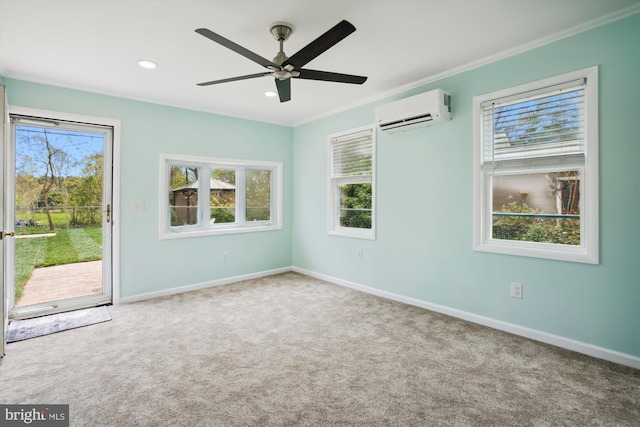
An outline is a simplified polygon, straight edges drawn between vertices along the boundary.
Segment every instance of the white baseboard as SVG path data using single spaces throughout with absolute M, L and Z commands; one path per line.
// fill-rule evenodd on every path
M 640 357 L 597 346 L 560 336 L 510 323 L 425 301 L 392 293 L 319 273 L 296 267 L 291 267 L 292 271 L 336 284 L 385 298 L 412 305 L 489 327 L 521 336 L 594 357 L 634 368 L 640 369 Z
M 129 303 L 217 286 L 284 273 L 292 271 L 342 286 L 392 300 L 419 307 L 517 335 L 619 364 L 640 369 L 640 357 L 593 345 L 575 340 L 476 314 L 378 289 L 297 267 L 284 267 L 281 268 L 210 281 L 127 297 L 121 297 L 118 303 Z
M 292 267 L 285 267 L 281 268 L 231 277 L 173 288 L 127 297 L 121 297 L 118 302 L 119 304 L 136 302 L 158 297 L 167 296 L 206 288 L 234 283 L 242 281 L 264 277 L 292 271 Z

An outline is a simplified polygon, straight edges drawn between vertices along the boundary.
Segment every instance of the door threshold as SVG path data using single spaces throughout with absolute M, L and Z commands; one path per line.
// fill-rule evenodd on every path
M 112 303 L 111 297 L 103 294 L 89 296 L 57 301 L 55 304 L 47 303 L 18 307 L 14 307 L 10 312 L 8 318 L 11 320 L 21 320 L 53 314 L 98 306 L 103 305 L 107 305 Z

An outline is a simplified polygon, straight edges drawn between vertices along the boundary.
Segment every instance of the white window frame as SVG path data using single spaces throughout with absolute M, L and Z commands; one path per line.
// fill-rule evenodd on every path
M 593 67 L 519 86 L 479 96 L 473 98 L 474 172 L 473 185 L 474 192 L 473 207 L 473 240 L 474 250 L 478 251 L 593 264 L 599 264 L 599 226 L 598 131 L 598 67 Z M 488 172 L 483 170 L 482 111 L 481 105 L 486 101 L 521 94 L 564 83 L 577 79 L 586 79 L 585 96 L 585 144 L 583 156 L 564 155 L 531 159 L 505 161 L 499 172 Z M 580 170 L 580 228 L 581 244 L 577 246 L 548 243 L 492 239 L 492 193 L 491 178 L 494 173 L 509 174 L 556 171 L 574 169 Z
M 376 238 L 376 127 L 375 123 L 368 125 L 330 134 L 328 137 L 328 168 L 327 172 L 328 182 L 328 201 L 327 203 L 328 233 L 330 235 L 375 240 Z M 371 131 L 372 145 L 372 167 L 371 174 L 367 175 L 337 178 L 332 178 L 332 140 L 352 134 L 361 133 Z M 371 229 L 344 227 L 340 225 L 339 200 L 339 186 L 346 184 L 361 184 L 370 182 L 372 186 Z
M 265 231 L 282 229 L 282 209 L 283 167 L 281 162 L 258 161 L 169 154 L 160 154 L 159 239 L 166 239 Z M 191 225 L 171 226 L 169 202 L 170 176 L 169 170 L 171 165 L 178 166 L 198 167 L 200 171 L 199 176 L 209 176 L 212 169 L 236 169 L 236 221 L 232 223 L 209 223 L 210 204 L 208 179 L 200 179 L 198 185 L 198 206 L 197 223 Z M 271 221 L 246 221 L 246 172 L 252 170 L 269 170 L 271 174 Z M 207 197 L 200 197 L 201 194 L 207 194 Z

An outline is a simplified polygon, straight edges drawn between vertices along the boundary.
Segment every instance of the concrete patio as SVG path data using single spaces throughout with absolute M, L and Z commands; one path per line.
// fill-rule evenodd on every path
M 102 289 L 102 261 L 91 261 L 50 267 L 36 268 L 23 289 L 23 295 L 20 300 L 16 302 L 16 306 L 23 306 L 62 299 L 101 293 Z

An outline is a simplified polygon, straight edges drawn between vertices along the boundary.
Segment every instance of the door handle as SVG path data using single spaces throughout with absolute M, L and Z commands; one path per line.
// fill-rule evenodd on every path
M 4 239 L 6 237 L 15 237 L 15 232 L 13 231 L 3 231 L 5 232 L 0 232 L 0 240 Z
M 111 208 L 110 204 L 107 204 L 106 211 L 106 222 L 108 223 L 110 222 L 111 212 Z

